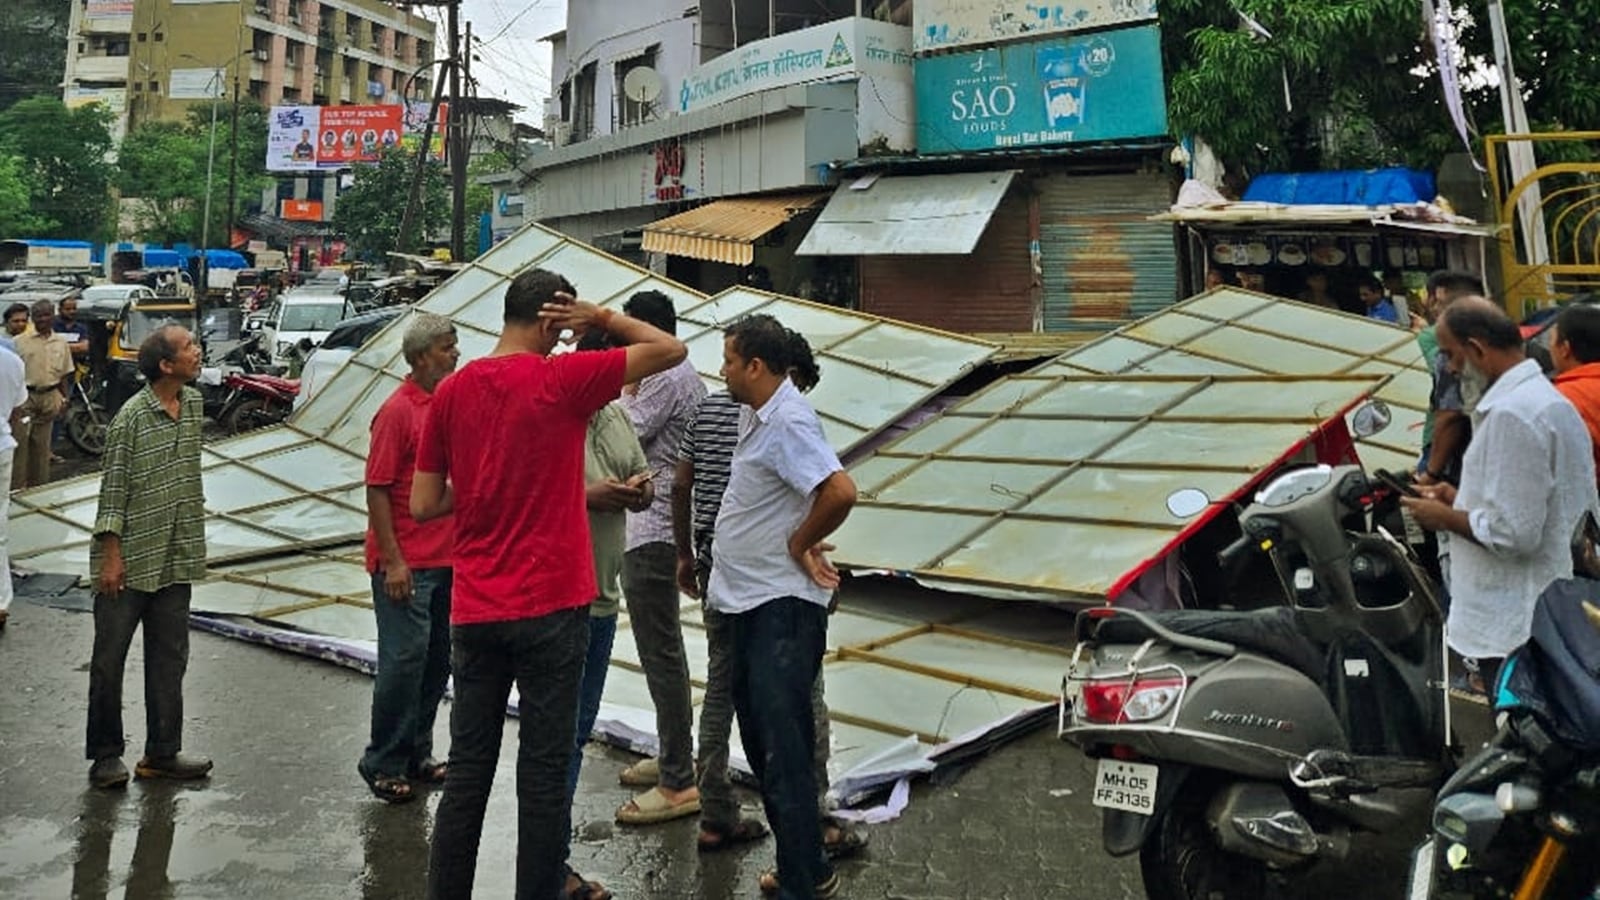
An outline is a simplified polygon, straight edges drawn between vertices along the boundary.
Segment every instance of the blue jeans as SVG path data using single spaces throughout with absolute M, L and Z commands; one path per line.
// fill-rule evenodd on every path
M 362 769 L 375 777 L 412 775 L 432 754 L 435 719 L 450 673 L 450 602 L 453 580 L 451 568 L 413 569 L 413 597 L 402 605 L 388 599 L 381 570 L 372 575 L 373 603 L 378 632 L 377 670 L 373 690 L 370 740 L 362 759 Z
M 589 609 L 584 606 L 527 619 L 460 625 L 452 628 L 452 657 L 455 691 L 450 720 L 452 740 L 446 784 L 436 812 L 430 852 L 427 896 L 432 900 L 471 899 L 484 816 L 500 754 L 510 688 L 514 682 L 519 693 L 517 784 L 518 836 L 515 897 L 519 900 L 552 900 L 564 884 L 564 855 L 570 832 L 570 806 L 566 801 L 566 783 L 574 737 L 579 686 L 588 645 Z
M 781 900 L 812 898 L 814 887 L 832 877 L 832 869 L 825 856 L 813 765 L 814 729 L 812 697 L 826 643 L 827 617 L 826 607 L 794 597 L 786 597 L 766 602 L 752 611 L 726 616 L 733 647 L 731 689 L 746 756 L 759 782 L 767 818 L 775 839 Z
M 583 747 L 590 738 L 603 694 L 617 627 L 618 615 L 591 616 L 587 655 L 580 687 L 575 740 L 568 780 L 568 801 L 570 805 L 574 797 L 581 769 Z

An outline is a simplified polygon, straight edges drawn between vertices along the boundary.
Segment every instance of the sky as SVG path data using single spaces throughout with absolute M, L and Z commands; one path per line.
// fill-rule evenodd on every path
M 567 0 L 462 0 L 462 21 L 471 24 L 475 47 L 471 70 L 481 95 L 507 100 L 525 107 L 515 119 L 542 127 L 543 101 L 550 93 L 550 47 L 538 39 L 565 28 Z M 424 15 L 441 23 L 438 33 L 441 46 L 446 39 L 443 8 L 418 8 Z

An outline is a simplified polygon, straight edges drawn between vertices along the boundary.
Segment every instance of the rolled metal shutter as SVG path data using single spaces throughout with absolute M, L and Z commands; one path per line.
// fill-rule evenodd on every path
M 1174 303 L 1178 293 L 1178 266 L 1173 225 L 1146 221 L 1148 216 L 1169 210 L 1173 191 L 1165 174 L 1072 175 L 1052 172 L 1034 179 L 1039 198 L 1044 331 L 1075 331 L 1114 326 L 1120 322 L 1142 318 Z
M 1034 287 L 1029 248 L 1028 205 L 1025 193 L 1015 189 L 1000 204 L 971 255 L 861 256 L 860 290 L 862 311 L 957 333 L 1000 332 L 1030 332 L 1034 330 Z

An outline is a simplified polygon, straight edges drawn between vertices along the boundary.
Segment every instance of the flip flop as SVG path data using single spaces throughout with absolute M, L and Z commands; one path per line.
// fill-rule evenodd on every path
M 414 770 L 410 780 L 430 785 L 443 785 L 446 779 L 448 764 L 431 757 L 419 763 Z
M 863 832 L 850 828 L 841 820 L 835 817 L 829 816 L 823 818 L 821 824 L 824 841 L 823 845 L 826 856 L 831 860 L 845 859 L 854 856 L 867 846 L 868 838 Z M 832 840 L 828 839 L 830 830 L 838 836 Z
M 659 782 L 659 764 L 656 758 L 645 758 L 623 770 L 619 777 L 620 783 L 626 786 L 635 787 L 655 787 Z
M 702 852 L 716 852 L 729 849 L 738 845 L 761 840 L 769 834 L 769 829 L 761 820 L 753 818 L 740 819 L 734 826 L 715 825 L 703 822 L 698 840 L 698 849 Z
M 364 762 L 359 762 L 357 767 L 359 773 L 375 797 L 387 803 L 394 804 L 406 803 L 415 798 L 410 781 L 402 776 L 375 775 L 368 770 Z
M 563 896 L 569 900 L 612 900 L 613 894 L 598 882 L 586 880 L 583 876 L 567 865 L 563 890 Z
M 671 803 L 658 786 L 638 795 L 630 802 L 617 810 L 616 819 L 620 824 L 631 825 L 649 825 L 694 815 L 700 811 L 701 805 L 698 797 L 675 804 Z
M 838 874 L 835 873 L 814 888 L 813 896 L 818 900 L 832 900 L 839 895 L 841 884 Z M 758 886 L 761 892 L 766 895 L 777 894 L 781 888 L 776 870 L 766 870 L 759 875 Z

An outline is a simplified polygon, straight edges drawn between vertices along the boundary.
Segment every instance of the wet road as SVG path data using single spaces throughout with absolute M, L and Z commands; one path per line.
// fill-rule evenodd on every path
M 369 796 L 353 768 L 366 740 L 370 681 L 356 672 L 194 632 L 186 695 L 186 749 L 212 755 L 217 771 L 202 787 L 135 782 L 124 792 L 90 791 L 80 754 L 92 623 L 88 615 L 44 608 L 19 600 L 0 643 L 0 898 L 56 898 L 421 898 L 434 796 L 406 806 L 388 806 Z M 918 783 L 908 811 L 896 821 L 869 828 L 872 844 L 862 859 L 841 864 L 846 897 L 922 900 L 953 898 L 1134 898 L 1143 896 L 1134 860 L 1110 860 L 1099 849 L 1099 820 L 1086 803 L 1090 766 L 1045 728 L 931 784 Z M 611 814 L 630 794 L 615 779 L 630 757 L 591 745 L 574 817 L 582 839 L 574 846 L 573 865 L 626 898 L 752 898 L 757 873 L 772 864 L 771 841 L 725 856 L 697 854 L 693 819 L 642 830 L 616 829 Z M 513 739 L 507 741 L 486 823 L 477 882 L 481 898 L 511 895 L 515 844 Z M 1307 896 L 1397 897 L 1405 873 L 1398 847 L 1359 848 L 1352 861 L 1308 890 Z M 142 659 L 137 642 L 130 657 L 126 699 L 131 765 L 143 742 Z M 438 746 L 449 746 L 442 716 Z

